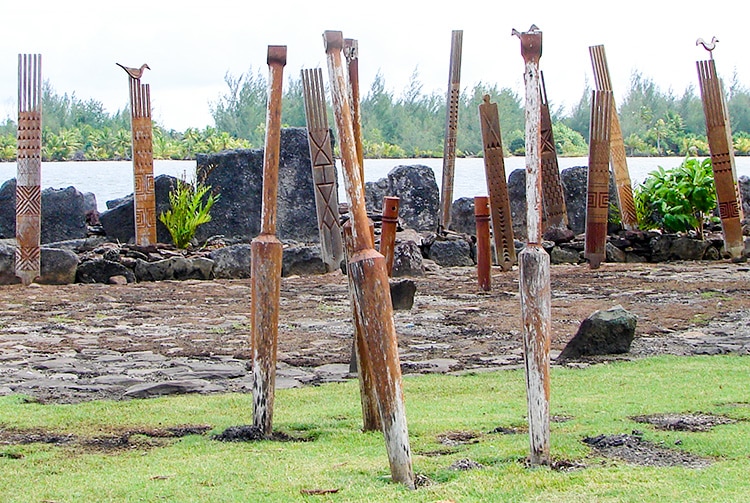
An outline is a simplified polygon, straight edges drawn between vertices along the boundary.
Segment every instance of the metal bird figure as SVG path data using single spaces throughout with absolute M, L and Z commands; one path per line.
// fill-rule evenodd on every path
M 696 41 L 696 46 L 701 45 L 710 53 L 712 60 L 713 56 L 712 51 L 716 48 L 716 44 L 720 41 L 714 36 L 711 40 L 710 42 L 705 42 L 702 38 L 698 38 Z
M 137 80 L 141 78 L 145 69 L 151 69 L 148 65 L 144 63 L 140 68 L 127 67 L 119 63 L 115 63 L 122 68 L 127 72 L 130 77 Z

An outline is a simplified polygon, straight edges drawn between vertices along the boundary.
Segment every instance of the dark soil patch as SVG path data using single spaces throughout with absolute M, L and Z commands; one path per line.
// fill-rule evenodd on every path
M 229 427 L 222 432 L 211 437 L 214 440 L 225 442 L 252 442 L 266 440 L 281 442 L 307 442 L 315 439 L 311 437 L 296 437 L 280 431 L 274 431 L 270 436 L 266 436 L 261 429 L 253 425 L 242 425 L 238 426 L 233 426 Z
M 524 433 L 528 433 L 528 427 L 524 426 L 525 427 L 506 427 L 500 426 L 495 428 L 488 433 L 492 434 L 496 434 L 511 435 Z
M 471 444 L 479 443 L 478 435 L 477 433 L 466 431 L 451 431 L 437 435 L 437 439 L 441 444 L 451 446 Z
M 597 454 L 609 458 L 619 459 L 632 464 L 643 466 L 654 466 L 658 467 L 679 466 L 691 468 L 703 468 L 711 464 L 711 460 L 682 451 L 668 448 L 644 440 L 638 435 L 618 434 L 620 435 L 602 435 L 584 438 L 583 442 L 592 447 Z
M 725 416 L 699 413 L 691 414 L 678 414 L 666 413 L 664 414 L 659 414 L 636 416 L 630 418 L 636 422 L 650 424 L 661 430 L 684 431 L 701 432 L 708 431 L 717 425 L 732 424 L 737 421 Z
M 450 455 L 455 454 L 461 450 L 457 449 L 436 449 L 438 450 L 425 451 L 421 451 L 415 452 L 415 454 L 427 457 L 436 457 Z

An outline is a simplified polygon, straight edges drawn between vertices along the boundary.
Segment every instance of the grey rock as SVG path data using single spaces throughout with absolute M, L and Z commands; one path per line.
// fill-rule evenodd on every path
M 108 239 L 125 243 L 133 243 L 135 238 L 134 202 L 133 194 L 115 201 L 110 201 L 106 204 L 116 204 L 112 208 L 101 214 L 99 219 Z M 177 183 L 177 179 L 168 175 L 159 175 L 154 180 L 154 185 L 156 209 L 156 219 L 157 241 L 163 243 L 172 243 L 171 235 L 162 222 L 158 219 L 158 215 L 170 209 L 169 194 Z
M 451 240 L 437 241 L 433 242 L 429 250 L 429 258 L 438 264 L 445 267 L 464 266 L 474 266 L 474 261 L 472 258 L 472 252 L 471 245 L 466 241 L 462 239 L 449 239 Z
M 582 322 L 575 336 L 571 339 L 558 357 L 558 361 L 563 361 L 567 359 L 574 359 L 586 356 L 628 353 L 634 337 L 638 317 L 618 305 L 610 309 L 596 311 Z
M 38 282 L 42 284 L 58 285 L 74 283 L 76 279 L 77 269 L 79 262 L 78 256 L 71 251 L 64 249 L 60 249 L 41 247 L 41 274 Z
M 651 260 L 654 262 L 662 262 L 672 260 L 700 260 L 704 257 L 706 250 L 710 245 L 707 241 L 671 234 L 655 235 L 650 241 L 651 253 Z
M 47 188 L 42 191 L 42 209 L 41 242 L 46 243 L 86 237 L 87 233 L 86 220 L 86 213 L 87 209 L 84 196 L 80 191 L 71 186 L 64 189 Z
M 16 284 L 20 283 L 20 279 L 15 275 L 15 252 L 16 246 L 0 242 L 0 285 Z
M 577 264 L 581 262 L 581 255 L 579 251 L 566 246 L 555 246 L 550 253 L 550 260 L 551 264 Z
M 379 212 L 382 208 L 382 200 L 384 196 L 393 196 L 400 198 L 400 205 L 399 218 L 405 227 L 421 231 L 434 231 L 437 227 L 437 216 L 440 203 L 439 192 L 434 173 L 430 167 L 420 165 L 405 166 L 401 165 L 395 167 L 388 173 L 387 177 L 376 182 L 366 182 L 366 199 L 368 211 Z
M 15 212 L 16 200 L 16 178 L 11 178 L 0 185 L 0 239 L 15 239 L 15 220 L 16 216 Z
M 140 259 L 136 259 L 136 263 L 134 271 L 137 281 L 187 280 L 188 279 L 199 279 L 206 280 L 212 278 L 212 274 L 214 262 L 208 258 L 200 257 L 191 258 L 181 257 L 171 257 L 166 259 L 150 262 Z
M 249 278 L 251 275 L 251 244 L 241 243 L 212 250 L 209 255 L 210 259 L 214 261 L 214 277 L 227 279 L 236 278 Z
M 412 279 L 403 279 L 390 282 L 390 290 L 392 302 L 392 306 L 394 310 L 410 310 L 413 306 L 415 293 L 417 289 L 416 284 Z
M 136 277 L 133 271 L 122 264 L 118 262 L 102 259 L 94 259 L 85 261 L 78 266 L 75 276 L 76 283 L 98 283 L 109 284 L 111 278 L 118 276 L 124 276 L 129 284 L 136 281 Z
M 420 247 L 413 240 L 397 243 L 394 248 L 394 259 L 392 273 L 392 277 L 411 276 L 423 276 L 425 272 L 424 269 L 422 252 Z
M 750 218 L 750 177 L 742 175 L 738 179 L 738 183 L 741 200 L 742 209 L 745 217 L 745 221 L 748 221 Z
M 472 235 L 476 235 L 476 229 L 475 206 L 474 199 L 469 197 L 463 197 L 453 201 L 451 208 L 451 220 L 448 228 L 458 233 Z
M 225 388 L 201 379 L 185 379 L 181 380 L 144 383 L 133 386 L 129 388 L 124 392 L 124 396 L 130 398 L 147 398 L 151 397 L 169 395 L 191 393 L 207 393 L 224 391 Z
M 607 262 L 615 262 L 622 263 L 627 262 L 627 256 L 626 252 L 615 246 L 611 243 L 607 242 L 605 247 L 606 259 Z
M 508 178 L 507 190 L 510 203 L 512 225 L 515 238 L 525 240 L 527 236 L 526 215 L 526 204 L 525 170 L 521 169 L 516 169 L 511 172 Z
M 586 217 L 586 210 L 588 183 L 588 166 L 579 166 L 565 169 L 561 171 L 561 178 L 566 204 L 570 229 L 576 234 L 585 233 Z M 610 203 L 617 203 L 617 194 L 613 176 L 610 171 L 609 196 Z M 612 206 L 616 206 L 616 204 L 610 205 L 609 221 L 613 220 Z
M 288 247 L 283 250 L 282 263 L 282 276 L 318 274 L 324 274 L 328 272 L 328 266 L 322 259 L 319 246 L 296 245 Z

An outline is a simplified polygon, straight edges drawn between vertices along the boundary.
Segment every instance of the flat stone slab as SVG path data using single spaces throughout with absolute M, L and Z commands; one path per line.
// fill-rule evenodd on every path
M 204 380 L 197 379 L 193 380 L 181 380 L 171 381 L 153 382 L 141 384 L 128 388 L 122 396 L 131 398 L 144 398 L 169 395 L 191 393 L 206 393 L 224 391 L 223 387 L 216 385 Z

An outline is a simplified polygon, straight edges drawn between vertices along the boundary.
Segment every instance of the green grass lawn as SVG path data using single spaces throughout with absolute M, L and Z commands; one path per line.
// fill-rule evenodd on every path
M 0 397 L 0 431 L 21 430 L 74 435 L 81 439 L 101 438 L 126 431 L 155 429 L 183 425 L 211 425 L 211 433 L 164 440 L 134 434 L 125 449 L 94 448 L 74 442 L 65 445 L 0 443 L 0 502 L 104 502 L 108 501 L 239 502 L 278 501 L 350 502 L 355 501 L 462 502 L 483 501 L 598 502 L 621 501 L 750 501 L 750 358 L 738 356 L 663 357 L 577 369 L 552 369 L 552 414 L 566 420 L 551 423 L 551 457 L 585 466 L 569 471 L 525 467 L 529 435 L 491 433 L 496 427 L 524 429 L 526 408 L 523 372 L 505 371 L 462 376 L 421 376 L 404 378 L 408 422 L 415 471 L 433 482 L 413 492 L 390 482 L 384 442 L 380 433 L 362 433 L 357 382 L 351 382 L 277 392 L 274 429 L 310 441 L 231 443 L 212 441 L 210 434 L 251 422 L 252 404 L 251 395 L 187 395 L 145 400 L 93 402 L 74 405 L 42 405 L 18 396 Z M 712 465 L 702 469 L 639 466 L 595 455 L 581 439 L 588 436 L 628 433 L 640 429 L 645 440 L 713 459 Z M 664 431 L 629 419 L 639 414 L 699 412 L 724 415 L 738 421 L 704 432 Z M 449 432 L 473 433 L 475 444 L 445 445 L 438 438 Z M 455 461 L 469 458 L 485 468 L 463 471 L 448 469 Z M 324 495 L 305 495 L 307 490 L 339 490 Z

